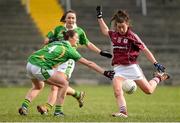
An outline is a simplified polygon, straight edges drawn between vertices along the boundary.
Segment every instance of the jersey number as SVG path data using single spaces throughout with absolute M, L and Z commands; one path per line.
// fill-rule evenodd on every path
M 52 53 L 56 48 L 58 46 L 54 45 L 56 46 L 49 47 L 48 50 L 49 50 L 48 53 Z

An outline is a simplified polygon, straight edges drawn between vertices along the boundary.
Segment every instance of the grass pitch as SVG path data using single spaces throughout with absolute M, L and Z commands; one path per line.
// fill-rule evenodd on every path
M 46 87 L 36 99 L 31 103 L 29 112 L 29 116 L 21 116 L 18 114 L 18 110 L 23 100 L 25 95 L 29 88 L 0 88 L 0 122 L 6 121 L 9 122 L 155 122 L 153 121 L 160 122 L 176 122 L 180 121 L 180 87 L 167 87 L 161 86 L 157 88 L 154 94 L 150 95 L 145 95 L 139 88 L 134 94 L 130 95 L 125 95 L 128 107 L 129 117 L 126 119 L 111 117 L 111 112 L 117 112 L 118 110 L 113 94 L 112 85 L 106 86 L 87 86 L 81 85 L 83 86 L 74 86 L 75 89 L 82 90 L 86 91 L 85 104 L 83 108 L 79 108 L 77 102 L 74 98 L 70 96 L 66 97 L 64 108 L 64 113 L 67 115 L 63 118 L 59 117 L 58 118 L 53 116 L 53 111 L 54 109 L 50 112 L 48 116 L 41 116 L 36 110 L 36 105 L 46 102 L 49 90 L 50 89 Z

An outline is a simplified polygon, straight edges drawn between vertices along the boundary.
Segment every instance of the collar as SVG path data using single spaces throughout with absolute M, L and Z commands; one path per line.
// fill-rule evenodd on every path
M 70 29 L 69 29 L 66 27 L 66 23 L 65 22 L 64 27 L 67 29 L 65 30 L 75 30 L 73 29 L 77 28 L 77 24 L 74 24 L 72 28 Z

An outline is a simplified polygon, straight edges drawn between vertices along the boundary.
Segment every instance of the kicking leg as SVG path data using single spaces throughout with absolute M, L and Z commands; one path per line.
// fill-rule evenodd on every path
M 156 72 L 154 76 L 154 78 L 153 78 L 148 82 L 146 78 L 144 77 L 143 79 L 139 80 L 135 80 L 135 81 L 137 84 L 141 89 L 144 93 L 148 94 L 152 94 L 155 90 L 157 86 L 159 83 L 159 82 L 163 81 L 167 79 L 169 79 L 169 75 L 166 73 L 162 73 Z

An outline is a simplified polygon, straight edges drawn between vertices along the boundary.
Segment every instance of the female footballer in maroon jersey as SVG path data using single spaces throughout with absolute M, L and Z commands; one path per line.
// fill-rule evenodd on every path
M 102 10 L 100 6 L 97 6 L 96 10 L 97 12 L 97 16 L 99 25 L 101 30 L 104 35 L 110 37 L 112 44 L 113 50 L 113 54 L 112 65 L 114 66 L 115 76 L 114 74 L 113 84 L 114 94 L 119 108 L 119 112 L 111 114 L 113 115 L 111 116 L 120 117 L 128 117 L 126 103 L 122 88 L 122 83 L 125 79 L 129 79 L 134 80 L 144 93 L 148 94 L 152 94 L 154 91 L 157 85 L 160 81 L 163 81 L 169 78 L 169 75 L 164 71 L 165 69 L 162 65 L 157 62 L 153 55 L 150 51 L 136 34 L 131 30 L 129 20 L 130 20 L 128 14 L 124 11 L 120 10 L 116 12 L 113 16 L 111 20 L 111 23 L 113 23 L 113 30 L 109 30 L 102 17 Z M 155 73 L 154 78 L 153 78 L 148 82 L 143 73 L 137 62 L 137 58 L 139 54 L 141 50 L 146 56 L 149 61 L 152 62 L 158 71 L 158 72 Z

